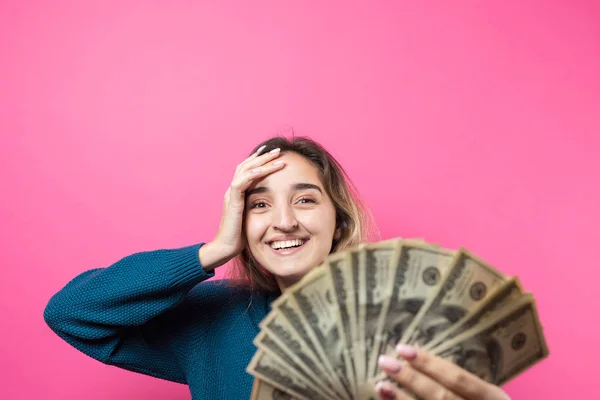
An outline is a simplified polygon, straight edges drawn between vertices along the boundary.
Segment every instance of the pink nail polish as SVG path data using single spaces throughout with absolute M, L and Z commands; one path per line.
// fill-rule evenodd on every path
M 396 346 L 396 350 L 399 356 L 405 359 L 409 360 L 413 360 L 417 355 L 417 351 L 414 347 L 407 345 L 403 344 L 399 344 Z
M 396 394 L 394 388 L 389 383 L 384 381 L 379 381 L 375 386 L 375 390 L 380 396 L 381 397 L 386 400 L 392 400 L 396 399 Z
M 378 362 L 379 366 L 387 372 L 392 373 L 398 373 L 401 369 L 401 361 L 388 356 L 383 355 L 379 357 Z

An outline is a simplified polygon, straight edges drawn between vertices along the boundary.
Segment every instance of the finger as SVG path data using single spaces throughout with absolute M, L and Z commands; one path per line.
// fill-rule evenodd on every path
M 426 400 L 464 400 L 463 398 L 454 393 L 447 387 L 436 381 L 427 375 L 412 367 L 410 363 L 404 362 L 394 358 L 386 356 L 381 356 L 379 360 L 379 365 L 385 373 L 405 388 L 420 398 Z
M 414 400 L 414 398 L 409 395 L 405 392 L 389 382 L 383 381 L 379 381 L 375 386 L 375 390 L 378 395 L 384 400 Z
M 261 165 L 257 167 L 250 169 L 249 172 L 252 179 L 253 180 L 263 177 L 267 175 L 284 167 L 285 166 L 285 162 L 281 160 L 278 160 L 271 163 L 265 165 Z
M 262 151 L 266 148 L 266 145 L 263 145 L 259 147 L 256 151 L 256 152 L 251 155 L 251 159 L 253 156 L 254 158 L 260 155 Z
M 243 165 L 249 161 L 254 159 L 258 157 L 266 147 L 266 145 L 262 145 L 252 154 L 251 155 L 236 166 L 236 174 L 241 169 Z
M 238 166 L 238 168 L 253 160 L 257 158 L 261 155 L 263 151 L 266 147 L 266 145 L 263 145 L 260 147 L 252 154 L 247 158 L 241 162 Z
M 281 153 L 280 147 L 270 151 L 255 158 L 247 160 L 240 165 L 240 171 L 243 171 L 252 169 L 265 164 L 270 161 L 278 157 Z
M 495 400 L 509 400 L 508 396 L 502 389 L 483 380 L 455 364 L 432 354 L 404 344 L 399 344 L 396 349 L 399 356 L 403 358 L 409 363 L 411 367 L 425 374 L 449 389 L 453 392 L 468 399 Z
M 242 174 L 232 182 L 232 187 L 240 192 L 244 192 L 252 183 L 254 181 L 278 170 L 284 167 L 285 163 L 280 160 L 274 162 L 269 164 L 254 168 Z

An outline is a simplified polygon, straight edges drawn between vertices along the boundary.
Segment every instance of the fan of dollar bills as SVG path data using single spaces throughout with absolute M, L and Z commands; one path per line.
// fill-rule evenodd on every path
M 260 324 L 261 330 L 254 342 L 258 349 L 246 370 L 256 377 L 252 393 L 252 400 L 299 399 L 313 400 L 338 399 L 376 399 L 373 382 L 386 377 L 376 365 L 379 354 L 395 355 L 394 347 L 400 342 L 415 345 L 449 360 L 493 384 L 502 385 L 548 355 L 548 350 L 532 294 L 524 292 L 517 277 L 508 277 L 464 248 L 456 251 L 415 239 L 397 238 L 370 244 L 330 255 L 325 262 L 287 290 L 272 305 L 272 310 Z

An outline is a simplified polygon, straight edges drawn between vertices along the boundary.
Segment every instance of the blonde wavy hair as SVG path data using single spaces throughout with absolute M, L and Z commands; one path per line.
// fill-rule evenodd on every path
M 266 146 L 261 153 L 266 153 L 275 148 L 281 148 L 281 153 L 292 152 L 302 156 L 317 168 L 326 192 L 333 202 L 336 212 L 336 228 L 340 233 L 339 238 L 333 240 L 331 253 L 350 248 L 374 239 L 379 235 L 371 214 L 352 182 L 338 161 L 321 145 L 308 137 L 296 137 L 288 138 L 277 136 L 260 143 L 250 154 L 255 153 L 262 145 Z M 246 246 L 239 256 L 233 259 L 229 271 L 229 277 L 237 281 L 249 282 L 252 288 L 269 292 L 278 292 L 279 288 L 273 275 L 259 264 Z M 245 237 L 245 225 L 241 231 Z

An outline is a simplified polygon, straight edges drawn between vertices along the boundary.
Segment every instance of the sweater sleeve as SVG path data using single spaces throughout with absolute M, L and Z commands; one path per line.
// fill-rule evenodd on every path
M 168 324 L 168 319 L 164 318 L 185 296 L 191 288 L 202 281 L 214 276 L 214 272 L 206 273 L 200 264 L 198 253 L 201 243 L 177 249 L 165 249 L 136 253 L 125 257 L 108 267 L 89 270 L 77 276 L 51 298 L 44 311 L 44 318 L 49 327 L 66 342 L 88 355 L 106 364 L 180 383 L 187 383 L 185 376 L 168 346 L 168 338 L 155 337 L 167 331 L 161 324 Z

